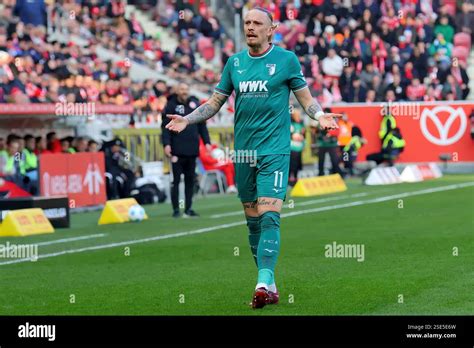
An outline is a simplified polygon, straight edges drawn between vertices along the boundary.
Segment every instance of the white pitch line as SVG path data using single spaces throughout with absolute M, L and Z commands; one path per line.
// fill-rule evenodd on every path
M 170 234 L 141 239 L 94 246 L 77 249 L 64 250 L 62 251 L 38 256 L 38 259 L 60 256 L 62 255 L 79 253 L 87 251 L 97 250 L 111 248 L 125 245 L 129 245 L 185 236 L 198 234 L 229 228 L 246 224 L 246 220 L 209 227 L 191 231 Z M 363 201 L 358 201 L 336 205 L 310 209 L 287 213 L 281 215 L 282 218 L 323 211 L 339 209 L 349 207 L 382 202 L 394 199 L 445 191 L 452 190 L 465 187 L 474 186 L 474 182 L 467 182 L 469 183 L 454 184 L 440 187 L 407 192 L 388 196 L 380 197 Z M 0 263 L 2 265 L 26 262 L 31 262 L 31 259 L 14 259 L 16 260 L 5 261 Z
M 316 203 L 321 203 L 349 198 L 354 198 L 363 197 L 368 195 L 372 193 L 366 192 L 362 192 L 356 194 L 341 196 L 331 197 L 324 199 L 319 199 L 306 201 L 299 203 L 295 203 L 295 206 L 303 206 L 310 205 Z M 288 207 L 288 203 L 285 207 L 286 208 Z
M 331 201 L 341 200 L 344 199 L 361 197 L 369 195 L 371 193 L 365 192 L 361 192 L 363 193 L 360 193 L 349 195 L 338 196 L 321 199 L 311 200 L 295 204 L 295 208 L 297 206 L 304 206 L 313 204 L 318 203 L 323 203 Z M 218 218 L 230 216 L 243 215 L 243 209 L 238 211 L 218 214 L 214 214 L 209 217 L 213 218 Z M 282 207 L 287 208 L 288 208 L 290 204 L 286 204 Z
M 42 242 L 38 243 L 32 243 L 39 246 L 40 246 L 56 244 L 69 242 L 73 241 L 84 240 L 90 239 L 103 237 L 107 234 L 103 233 L 100 233 L 102 234 L 87 235 L 75 237 L 67 238 Z
M 103 233 L 100 233 L 102 234 L 87 235 L 75 237 L 67 238 L 60 239 L 42 242 L 36 243 L 30 243 L 37 246 L 53 245 L 54 244 L 64 243 L 73 241 L 84 240 L 90 239 L 103 237 L 107 234 Z M 9 247 L 12 248 L 14 247 Z
M 237 222 L 195 230 L 193 231 L 182 232 L 171 234 L 163 235 L 141 239 L 107 244 L 68 250 L 48 254 L 40 255 L 38 256 L 37 260 L 39 259 L 53 257 L 68 254 L 80 253 L 86 251 L 103 249 L 126 245 L 130 245 L 149 242 L 159 240 L 178 237 L 209 232 L 219 229 L 223 229 L 237 226 L 241 225 L 246 224 L 246 220 Z M 19 259 L 2 262 L 0 264 L 1 265 L 18 263 L 30 261 L 31 263 L 31 258 L 26 258 L 24 259 Z
M 426 194 L 431 193 L 446 191 L 469 186 L 474 186 L 474 182 L 470 182 L 468 183 L 456 184 L 434 188 L 426 189 L 417 191 L 413 191 L 387 196 L 375 198 L 363 201 L 358 201 L 341 204 L 332 206 L 328 206 L 287 213 L 281 215 L 281 217 L 290 217 L 299 215 L 337 209 L 362 205 L 387 201 L 394 199 Z
M 89 235 L 75 237 L 59 239 L 37 243 L 31 243 L 32 245 L 41 246 L 63 243 L 75 241 L 84 240 L 103 237 L 107 234 L 101 233 L 101 234 Z M 16 247 L 12 245 L 7 249 L 9 250 L 13 249 Z

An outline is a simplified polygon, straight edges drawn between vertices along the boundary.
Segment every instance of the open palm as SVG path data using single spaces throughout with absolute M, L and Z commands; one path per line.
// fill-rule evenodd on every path
M 167 115 L 167 117 L 171 118 L 171 121 L 164 127 L 172 131 L 178 132 L 178 133 L 182 131 L 186 128 L 189 123 L 189 122 L 185 117 L 178 115 Z
M 321 129 L 335 129 L 339 128 L 338 124 L 337 123 L 337 119 L 342 117 L 342 114 L 328 113 L 326 113 L 319 118 L 318 122 Z

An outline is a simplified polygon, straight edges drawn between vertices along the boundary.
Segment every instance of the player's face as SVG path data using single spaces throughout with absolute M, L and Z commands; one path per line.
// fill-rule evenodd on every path
M 244 33 L 245 31 L 247 45 L 250 47 L 255 47 L 262 46 L 266 42 L 268 42 L 268 38 L 272 33 L 272 24 L 269 18 L 264 12 L 256 10 L 250 10 L 247 14 L 244 20 Z

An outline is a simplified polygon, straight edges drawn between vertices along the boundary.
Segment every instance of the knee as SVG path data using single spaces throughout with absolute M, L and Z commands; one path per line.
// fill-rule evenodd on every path
M 260 227 L 262 230 L 265 229 L 279 229 L 280 227 L 280 214 L 279 212 L 271 211 L 267 211 L 265 212 L 259 216 Z
M 260 232 L 260 224 L 259 217 L 253 216 L 246 216 L 247 224 L 248 229 L 250 234 L 259 234 Z

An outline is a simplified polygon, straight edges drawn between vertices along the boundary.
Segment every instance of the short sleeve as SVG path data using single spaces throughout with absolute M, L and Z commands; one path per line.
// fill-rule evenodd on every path
M 300 63 L 297 57 L 294 53 L 291 52 L 288 73 L 289 71 L 288 82 L 289 86 L 292 91 L 295 92 L 304 88 L 307 87 L 307 84 L 302 71 Z
M 228 97 L 230 96 L 234 88 L 233 87 L 231 76 L 231 66 L 233 59 L 229 58 L 226 63 L 222 73 L 220 82 L 218 84 L 215 88 L 215 92 L 224 95 Z

